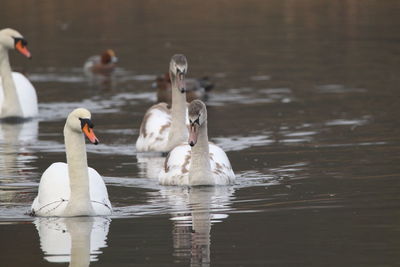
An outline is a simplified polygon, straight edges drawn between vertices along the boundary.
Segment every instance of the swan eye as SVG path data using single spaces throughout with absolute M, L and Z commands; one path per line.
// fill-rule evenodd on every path
M 81 122 L 81 128 L 83 129 L 86 124 L 90 127 L 88 128 L 94 128 L 94 125 L 90 119 L 86 119 L 80 118 L 79 119 Z
M 196 124 L 200 125 L 199 116 L 197 119 L 193 121 L 189 119 L 190 124 L 193 124 L 191 125 Z
M 23 46 L 27 46 L 28 42 L 23 38 L 16 37 L 12 37 L 14 38 L 14 43 L 16 46 L 18 42 L 22 42 L 21 43 Z

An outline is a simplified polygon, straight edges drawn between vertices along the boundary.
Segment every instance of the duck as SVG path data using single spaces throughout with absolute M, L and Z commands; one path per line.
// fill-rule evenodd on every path
M 19 32 L 13 29 L 8 28 L 0 30 L 0 113 L 0 119 L 3 121 L 23 121 L 34 117 L 38 115 L 38 104 L 37 95 L 35 89 L 31 83 L 23 74 L 16 72 L 12 72 L 9 60 L 8 50 L 16 50 L 29 59 L 32 57 L 30 52 L 27 47 L 27 42 Z
M 196 99 L 199 99 L 205 101 L 208 97 L 208 93 L 215 85 L 210 81 L 208 77 L 204 77 L 199 79 L 186 79 L 186 99 L 189 103 Z M 168 73 L 158 76 L 152 86 L 156 89 L 157 102 L 165 102 L 170 106 L 172 101 L 171 80 Z
M 118 59 L 116 56 L 115 52 L 111 49 L 107 49 L 100 54 L 102 55 L 96 55 L 89 58 L 85 63 L 83 68 L 85 73 L 89 75 L 97 74 L 105 76 L 110 76 L 115 70 Z
M 208 141 L 207 116 L 207 110 L 205 104 L 200 100 L 193 100 L 188 107 L 189 121 L 190 125 L 189 136 L 187 143 L 179 145 L 170 151 L 165 160 L 164 167 L 160 172 L 159 177 L 159 183 L 162 185 L 194 186 L 203 185 L 226 185 L 233 184 L 235 180 L 235 175 L 233 171 L 229 160 L 225 152 L 218 146 Z
M 38 194 L 32 203 L 30 215 L 35 216 L 41 216 L 45 217 L 52 216 L 62 217 L 85 216 L 99 216 L 110 215 L 112 212 L 112 207 L 108 195 L 107 189 L 101 176 L 95 169 L 88 167 L 84 134 L 92 144 L 98 145 L 99 141 L 93 130 L 94 125 L 91 120 L 91 114 L 87 109 L 81 108 L 73 110 L 68 116 L 64 128 L 64 136 L 66 151 L 67 163 L 57 162 L 50 165 L 42 175 L 39 186 Z
M 147 110 L 141 123 L 139 134 L 136 144 L 136 150 L 139 152 L 168 152 L 176 146 L 187 140 L 188 136 L 188 129 L 186 124 L 187 120 L 187 108 L 186 97 L 185 76 L 187 72 L 188 65 L 186 57 L 182 54 L 175 54 L 170 61 L 169 72 L 171 81 L 172 101 L 170 108 L 167 103 L 164 102 L 154 105 Z

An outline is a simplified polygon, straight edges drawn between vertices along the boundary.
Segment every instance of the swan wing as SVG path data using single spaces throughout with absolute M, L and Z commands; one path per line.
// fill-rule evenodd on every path
M 111 214 L 112 210 L 112 208 L 108 195 L 107 189 L 102 177 L 101 176 L 96 170 L 90 167 L 89 168 L 89 180 L 90 196 L 95 214 L 100 215 L 107 215 Z
M 215 184 L 220 185 L 225 185 L 234 183 L 235 177 L 234 173 L 231 166 L 230 162 L 226 154 L 221 148 L 216 145 L 212 143 L 209 143 L 210 160 L 211 170 L 213 174 L 215 182 Z
M 65 163 L 58 162 L 54 163 L 46 169 L 41 178 L 39 186 L 38 194 L 33 203 L 31 209 L 32 213 L 39 216 L 61 216 L 67 205 L 70 196 L 70 192 L 68 170 L 68 165 Z
M 141 152 L 148 151 L 163 151 L 167 145 L 168 141 L 168 137 L 171 124 L 171 115 L 170 111 L 167 107 L 167 103 L 159 103 L 159 104 L 152 106 L 146 113 L 141 124 L 139 137 L 136 144 L 137 151 Z
M 178 146 L 171 150 L 165 160 L 164 167 L 160 172 L 159 177 L 159 183 L 163 185 L 189 185 L 189 174 L 191 159 L 191 147 L 187 144 L 182 144 Z
M 16 88 L 19 100 L 22 108 L 24 118 L 25 117 L 34 117 L 38 115 L 38 104 L 37 95 L 35 89 L 29 80 L 22 74 L 17 72 L 13 72 L 12 74 L 13 78 Z

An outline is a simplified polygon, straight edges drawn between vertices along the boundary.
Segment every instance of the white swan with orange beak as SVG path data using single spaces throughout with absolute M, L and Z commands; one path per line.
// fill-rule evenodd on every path
M 9 61 L 8 50 L 16 50 L 28 58 L 31 58 L 31 55 L 27 48 L 27 42 L 20 33 L 12 29 L 7 28 L 7 29 L 0 30 L 0 96 L 0 119 L 6 120 L 9 119 L 26 119 L 37 116 L 38 112 L 37 95 L 33 86 L 25 76 L 17 72 L 12 72 Z
M 43 174 L 40 181 L 38 194 L 33 203 L 31 209 L 31 214 L 35 216 L 60 216 L 64 217 L 77 216 L 86 216 L 109 215 L 112 213 L 112 209 L 111 204 L 108 198 L 108 193 L 103 179 L 95 169 L 88 167 L 84 135 L 85 134 L 92 144 L 98 144 L 98 140 L 94 133 L 90 112 L 82 108 L 78 108 L 71 112 L 68 117 L 64 128 L 64 132 L 67 160 L 67 164 L 59 162 L 51 164 Z

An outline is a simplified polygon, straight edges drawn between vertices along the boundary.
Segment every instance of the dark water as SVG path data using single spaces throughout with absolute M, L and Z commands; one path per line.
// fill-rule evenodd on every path
M 399 86 L 400 82 L 400 3 L 396 1 L 289 1 L 60 1 L 37 1 L 7 0 L 1 3 L 0 25 L 18 29 L 28 39 L 33 58 L 30 62 L 12 52 L 11 59 L 14 69 L 26 72 L 36 88 L 40 103 L 40 118 L 34 122 L 17 126 L 1 125 L 0 154 L 0 246 L 2 266 L 62 266 L 53 262 L 71 262 L 71 266 L 206 266 L 394 266 L 400 265 L 400 201 L 399 190 L 400 168 Z M 137 158 L 134 145 L 143 113 L 156 99 L 150 86 L 155 76 L 166 71 L 170 57 L 177 52 L 186 54 L 189 62 L 189 77 L 208 76 L 217 84 L 208 102 L 209 137 L 225 149 L 237 176 L 237 184 L 229 187 L 197 188 L 163 187 L 147 177 L 152 171 L 152 162 Z M 77 106 L 91 109 L 101 145 L 87 145 L 89 164 L 104 176 L 115 212 L 110 218 L 34 219 L 25 214 L 36 194 L 41 174 L 53 161 L 65 161 L 62 131 L 66 115 Z M 120 60 L 115 79 L 109 84 L 89 84 L 81 69 L 86 58 L 107 48 L 113 48 Z

